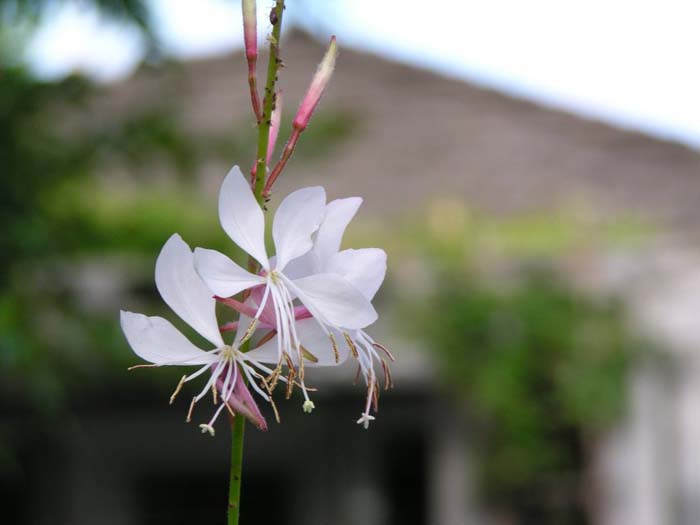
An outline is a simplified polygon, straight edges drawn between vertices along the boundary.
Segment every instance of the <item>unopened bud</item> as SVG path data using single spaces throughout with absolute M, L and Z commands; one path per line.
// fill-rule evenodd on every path
M 329 47 L 315 74 L 295 117 L 293 124 L 294 128 L 302 130 L 306 128 L 314 110 L 318 104 L 324 91 L 332 75 L 334 69 L 337 51 L 336 39 L 334 35 L 331 39 Z
M 257 59 L 257 32 L 256 9 L 256 0 L 242 0 L 242 8 L 244 31 L 244 37 L 246 56 L 249 59 Z
M 315 405 L 312 401 L 308 400 L 306 400 L 303 405 L 303 411 L 306 413 L 310 413 L 314 410 L 315 406 Z
M 268 149 L 267 148 L 266 163 L 269 165 L 272 155 L 274 151 L 279 130 L 281 121 L 282 103 L 282 93 L 280 90 L 275 97 L 275 104 L 271 116 L 271 123 L 269 132 Z

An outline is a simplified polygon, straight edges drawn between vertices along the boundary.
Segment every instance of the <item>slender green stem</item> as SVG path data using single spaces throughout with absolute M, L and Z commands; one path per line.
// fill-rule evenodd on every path
M 230 482 L 228 504 L 228 525 L 238 525 L 239 521 L 241 484 L 245 425 L 245 416 L 237 414 L 234 419 L 232 425 L 232 443 L 230 473 Z
M 270 40 L 269 57 L 266 82 L 264 90 L 263 111 L 262 117 L 258 125 L 258 144 L 256 160 L 256 175 L 254 193 L 258 202 L 262 204 L 263 199 L 262 195 L 266 176 L 266 158 L 271 122 L 271 116 L 275 101 L 275 87 L 278 72 L 281 61 L 279 57 L 279 45 L 285 0 L 277 0 L 275 4 L 271 18 L 275 20 Z
M 270 40 L 269 58 L 263 103 L 263 112 L 258 124 L 258 138 L 256 162 L 256 176 L 254 188 L 254 194 L 259 204 L 263 205 L 263 190 L 265 185 L 266 171 L 266 155 L 268 146 L 271 117 L 275 102 L 275 85 L 277 81 L 277 75 L 281 61 L 279 57 L 279 45 L 284 7 L 284 0 L 276 0 L 270 20 L 275 20 Z M 239 525 L 243 453 L 245 426 L 245 417 L 238 413 L 232 420 L 230 479 L 228 506 L 228 525 Z M 258 266 L 255 259 L 251 257 L 248 264 L 252 271 L 258 271 Z M 246 342 L 241 351 L 248 351 L 248 342 Z

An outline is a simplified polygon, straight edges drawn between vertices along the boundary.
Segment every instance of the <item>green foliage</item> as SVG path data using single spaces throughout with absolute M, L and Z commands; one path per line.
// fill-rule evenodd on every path
M 181 131 L 167 106 L 149 108 L 146 112 L 87 122 L 76 120 L 97 90 L 84 78 L 72 77 L 56 82 L 38 81 L 19 66 L 5 67 L 0 88 L 0 218 L 0 359 L 4 392 L 23 393 L 24 401 L 45 411 L 60 408 L 63 391 L 79 376 L 83 381 L 95 376 L 94 370 L 115 359 L 123 363 L 127 355 L 116 333 L 116 312 L 84 305 L 88 293 L 78 275 L 96 258 L 107 268 L 118 263 L 129 265 L 126 256 L 151 260 L 166 238 L 178 225 L 182 234 L 201 230 L 212 232 L 216 216 L 204 217 L 186 177 L 201 155 L 209 153 L 202 141 Z M 155 162 L 174 168 L 183 175 L 179 185 L 167 190 L 141 183 L 105 185 L 97 175 L 108 166 L 123 165 L 131 172 Z M 144 301 L 153 297 L 152 272 L 130 273 L 128 281 L 135 287 L 145 287 Z M 67 125 L 66 115 L 77 121 Z
M 88 159 L 81 152 L 81 143 L 67 141 L 61 134 L 47 126 L 49 104 L 57 99 L 71 105 L 84 96 L 85 84 L 77 79 L 71 78 L 59 83 L 46 83 L 35 81 L 19 68 L 5 70 L 0 91 L 0 162 L 4 172 L 0 181 L 0 218 L 4 231 L 0 241 L 0 284 L 8 275 L 9 264 L 18 259 L 43 253 L 54 240 L 48 230 L 51 224 L 37 211 L 44 194 L 52 190 L 59 181 L 66 177 L 84 173 Z
M 638 246 L 648 235 L 648 228 L 631 218 L 607 222 L 605 227 L 564 214 L 530 214 L 513 217 L 484 217 L 471 214 L 462 204 L 453 200 L 437 202 L 425 215 L 405 223 L 401 234 L 381 243 L 389 247 L 390 258 L 414 268 L 405 277 L 411 284 L 395 282 L 402 279 L 400 268 L 393 282 L 396 292 L 411 290 L 409 296 L 398 295 L 402 305 L 399 318 L 403 330 L 421 342 L 470 423 L 470 445 L 474 446 L 480 485 L 485 501 L 511 515 L 513 523 L 560 524 L 590 523 L 592 518 L 586 506 L 588 458 L 597 438 L 623 414 L 628 374 L 645 346 L 627 327 L 623 305 L 612 297 L 594 298 L 566 283 L 562 272 L 577 254 L 603 253 L 607 247 Z
M 0 284 L 11 275 L 10 266 L 38 260 L 87 247 L 96 250 L 112 244 L 114 232 L 103 232 L 101 240 L 97 238 L 100 215 L 85 215 L 84 205 L 100 198 L 99 191 L 90 176 L 109 162 L 122 162 L 131 170 L 145 165 L 155 159 L 165 160 L 182 173 L 190 173 L 202 148 L 198 141 L 182 132 L 177 126 L 167 107 L 152 109 L 145 113 L 90 126 L 85 129 L 66 132 L 58 124 L 61 114 L 72 108 L 77 114 L 95 90 L 85 79 L 74 77 L 58 82 L 44 82 L 33 79 L 20 67 L 5 70 L 0 92 L 0 163 L 4 170 L 0 183 L 0 220 L 4 229 L 0 242 Z M 158 215 L 154 208 L 149 215 Z
M 560 282 L 553 271 L 529 270 L 505 285 L 497 286 L 472 277 L 461 265 L 448 265 L 439 276 L 437 289 L 409 313 L 410 322 L 438 364 L 443 378 L 465 402 L 475 432 L 483 492 L 489 501 L 514 511 L 521 521 L 536 523 L 585 523 L 582 499 L 588 441 L 618 417 L 623 406 L 627 372 L 636 352 L 637 342 L 626 329 L 621 308 L 616 303 L 590 300 Z

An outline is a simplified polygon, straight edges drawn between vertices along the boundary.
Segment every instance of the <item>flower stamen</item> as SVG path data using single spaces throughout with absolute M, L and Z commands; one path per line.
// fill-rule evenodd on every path
M 384 373 L 385 389 L 386 390 L 390 389 L 394 386 L 390 368 L 386 361 L 382 357 L 381 361 Z
M 267 391 L 269 396 L 269 400 L 273 410 L 277 424 L 281 423 L 280 422 L 280 417 L 275 403 L 272 396 L 272 392 L 268 383 L 266 379 L 262 375 L 258 374 L 258 376 L 261 380 L 262 383 Z
M 346 332 L 343 332 L 343 335 L 347 343 L 354 358 L 359 359 L 359 354 L 356 346 L 350 335 Z
M 156 368 L 162 366 L 159 364 L 138 364 L 140 365 L 135 365 L 127 368 L 127 371 L 131 371 L 136 369 L 147 368 Z
M 258 317 L 254 318 L 241 339 L 238 344 L 241 345 L 248 341 L 253 334 L 257 326 L 258 322 Z
M 362 366 L 358 363 L 357 371 L 353 382 L 353 385 L 356 385 L 358 382 L 359 381 L 362 370 Z
M 293 388 L 295 384 L 296 372 L 294 368 L 290 368 L 288 371 L 288 377 L 287 386 L 285 394 L 285 399 L 290 399 L 293 391 Z
M 197 400 L 196 396 L 192 399 L 186 418 L 186 422 L 189 423 L 191 422 L 191 418 L 195 404 Z
M 395 358 L 391 352 L 383 345 L 379 343 L 372 341 L 372 343 L 371 343 L 374 348 L 382 350 L 389 357 L 392 362 L 395 361 Z
M 329 332 L 329 336 L 334 354 L 335 362 L 337 365 L 340 361 L 340 356 L 339 351 L 336 340 L 333 334 Z
M 181 390 L 187 378 L 187 375 L 183 375 L 172 395 L 170 397 L 169 403 L 171 406 L 174 402 L 176 397 Z

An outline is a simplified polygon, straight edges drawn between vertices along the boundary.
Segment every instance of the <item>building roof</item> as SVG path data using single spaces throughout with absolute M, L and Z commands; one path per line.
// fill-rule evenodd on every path
M 314 162 L 291 161 L 278 187 L 282 193 L 304 184 L 324 184 L 332 197 L 357 194 L 365 196 L 365 213 L 392 215 L 422 206 L 430 199 L 443 196 L 463 199 L 470 208 L 490 213 L 512 213 L 544 209 L 559 209 L 576 202 L 603 214 L 636 215 L 694 235 L 700 228 L 700 151 L 587 119 L 357 51 L 342 48 L 342 43 L 335 75 L 319 111 L 331 117 L 352 118 L 354 131 L 343 144 L 327 154 L 318 151 Z M 231 133 L 232 140 L 253 133 L 243 54 L 236 54 L 180 64 L 160 73 L 141 70 L 133 78 L 112 87 L 104 101 L 114 112 L 168 100 L 175 103 L 188 130 L 205 133 Z M 292 114 L 323 52 L 323 46 L 302 33 L 292 32 L 284 42 L 282 56 L 286 66 L 280 76 L 287 117 Z M 214 192 L 222 173 L 212 170 Z M 247 166 L 253 156 L 230 160 Z

